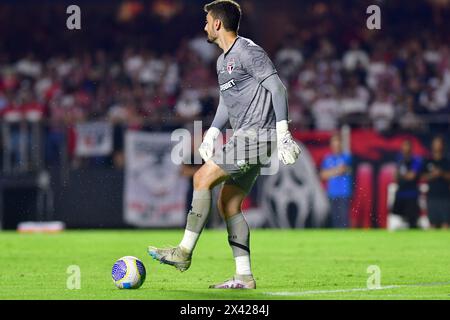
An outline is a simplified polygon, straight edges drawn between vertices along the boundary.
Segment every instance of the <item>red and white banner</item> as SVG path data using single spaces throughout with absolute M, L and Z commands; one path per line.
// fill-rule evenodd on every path
M 280 165 L 277 174 L 265 177 L 262 187 L 262 194 L 261 198 L 263 215 L 266 217 L 268 225 L 273 228 L 306 228 L 307 220 L 311 220 L 311 227 L 321 227 L 325 225 L 329 209 L 329 202 L 318 175 L 311 155 L 307 147 L 299 141 L 297 141 L 303 151 L 296 163 L 288 166 L 284 165 Z M 275 152 L 272 156 L 272 160 L 279 161 Z
M 81 123 L 76 125 L 75 131 L 76 137 L 76 143 L 75 154 L 81 157 L 102 156 L 106 156 L 112 153 L 113 147 L 113 133 L 112 124 L 105 122 L 87 122 L 85 123 Z
M 125 172 L 124 220 L 129 224 L 141 227 L 184 227 L 186 218 L 185 205 L 188 182 L 186 178 L 180 176 L 180 168 L 171 159 L 171 153 L 173 144 L 170 133 L 152 133 L 128 131 L 125 138 L 126 165 Z

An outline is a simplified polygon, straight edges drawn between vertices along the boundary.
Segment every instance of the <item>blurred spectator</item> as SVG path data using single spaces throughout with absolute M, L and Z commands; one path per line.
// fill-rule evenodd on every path
M 215 45 L 212 45 L 206 41 L 205 37 L 205 33 L 201 32 L 195 37 L 189 41 L 189 48 L 199 56 L 204 63 L 208 65 L 216 61 L 217 57 L 220 53 Z
M 422 132 L 425 128 L 424 124 L 422 120 L 415 112 L 415 107 L 413 95 L 409 95 L 402 99 L 397 108 L 396 112 L 396 116 L 399 120 L 399 125 L 402 130 L 406 131 L 417 132 Z
M 300 67 L 304 60 L 302 53 L 299 47 L 298 40 L 293 34 L 287 34 L 283 40 L 282 47 L 276 52 L 274 62 L 276 66 L 281 78 L 287 80 L 288 82 L 292 80 L 294 76 L 296 76 Z
M 379 132 L 386 132 L 390 130 L 392 125 L 392 121 L 394 120 L 395 113 L 394 106 L 391 100 L 392 100 L 387 93 L 383 91 L 379 91 L 375 99 L 372 103 L 369 109 L 369 113 L 370 117 L 373 122 L 373 128 Z
M 175 106 L 175 110 L 178 116 L 185 122 L 190 122 L 199 117 L 202 112 L 202 105 L 199 98 L 199 92 L 195 90 L 185 90 L 178 101 Z
M 422 91 L 419 97 L 419 101 L 422 107 L 429 113 L 438 112 L 446 108 L 447 104 L 447 95 L 448 89 L 443 86 L 439 83 L 439 80 L 435 78 L 431 78 L 426 86 L 424 91 Z
M 21 101 L 19 96 L 12 101 L 9 101 L 9 104 L 3 109 L 2 116 L 3 125 L 2 125 L 3 133 L 8 132 L 3 142 L 4 145 L 2 149 L 6 153 L 7 157 L 5 165 L 9 167 L 13 171 L 18 170 L 24 160 L 24 151 L 25 143 L 23 113 L 20 105 Z
M 308 119 L 305 115 L 307 111 L 305 107 L 302 103 L 298 95 L 295 94 L 295 90 L 288 90 L 289 99 L 289 117 L 292 122 L 291 126 L 297 130 L 303 129 L 303 128 L 307 129 L 309 124 L 307 123 Z
M 27 56 L 19 60 L 16 64 L 16 71 L 21 75 L 32 78 L 37 78 L 41 75 L 42 69 L 42 65 L 40 61 L 36 60 L 36 59 L 32 53 L 29 53 Z
M 422 178 L 428 182 L 429 189 L 427 195 L 427 202 L 428 216 L 432 227 L 439 227 L 448 228 L 450 221 L 450 163 L 444 154 L 445 148 L 444 138 L 438 136 L 433 139 L 431 147 L 431 158 L 425 162 Z
M 360 43 L 356 40 L 352 40 L 350 44 L 350 48 L 344 53 L 343 58 L 343 64 L 344 68 L 348 71 L 353 71 L 359 67 L 366 69 L 368 66 L 370 61 L 368 55 L 365 51 L 360 48 Z
M 349 227 L 349 216 L 350 204 L 352 193 L 352 182 L 351 165 L 352 159 L 351 155 L 343 151 L 341 136 L 337 134 L 330 139 L 331 154 L 327 155 L 324 159 L 321 166 L 320 176 L 322 179 L 327 181 L 327 190 L 331 205 L 331 210 L 332 226 L 335 228 L 345 228 Z
M 388 77 L 390 72 L 392 72 L 389 65 L 385 62 L 382 49 L 378 48 L 372 52 L 367 70 L 368 72 L 366 82 L 368 86 L 371 90 L 377 90 L 378 86 L 383 84 L 382 79 Z
M 395 197 L 393 209 L 393 213 L 402 217 L 408 223 L 411 228 L 416 228 L 420 211 L 418 203 L 419 190 L 418 189 L 418 182 L 421 169 L 421 159 L 413 155 L 412 148 L 412 141 L 406 140 L 402 143 L 401 151 L 397 161 L 396 180 L 398 187 Z
M 367 113 L 368 106 L 366 98 L 360 94 L 358 88 L 352 87 L 347 87 L 343 89 L 342 95 L 340 101 L 340 107 L 343 119 L 343 122 L 353 124 L 358 124 L 361 120 Z
M 312 113 L 314 120 L 314 128 L 317 130 L 331 131 L 338 128 L 339 115 L 339 104 L 338 100 L 335 95 L 333 87 L 327 86 L 319 93 L 319 97 L 312 106 Z

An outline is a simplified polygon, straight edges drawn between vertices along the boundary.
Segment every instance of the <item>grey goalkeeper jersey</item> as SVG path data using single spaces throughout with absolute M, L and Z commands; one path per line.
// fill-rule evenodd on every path
M 265 51 L 259 46 L 255 44 L 252 40 L 239 36 L 229 50 L 218 58 L 217 65 L 218 80 L 220 88 L 220 93 L 224 102 L 227 107 L 230 124 L 235 132 L 240 129 L 249 130 L 274 129 L 276 126 L 276 119 L 270 92 L 261 85 L 264 80 L 277 72 L 272 62 Z

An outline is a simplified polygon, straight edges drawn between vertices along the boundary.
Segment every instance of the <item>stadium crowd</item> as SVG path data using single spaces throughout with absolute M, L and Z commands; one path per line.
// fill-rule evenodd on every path
M 115 125 L 115 148 L 120 151 L 124 129 L 169 130 L 182 126 L 189 126 L 194 119 L 210 120 L 214 114 L 218 99 L 217 78 L 215 72 L 215 61 L 220 52 L 206 42 L 204 34 L 200 33 L 195 36 L 182 39 L 172 51 L 153 50 L 152 45 L 117 47 L 112 51 L 101 48 L 85 49 L 72 54 L 63 52 L 44 57 L 36 55 L 31 51 L 20 55 L 0 54 L 0 115 L 3 120 L 15 121 L 30 113 L 46 121 L 46 157 L 51 162 L 55 159 L 67 133 L 79 122 L 94 120 L 107 120 Z M 385 135 L 394 130 L 407 130 L 416 132 L 441 129 L 448 130 L 450 113 L 450 46 L 432 34 L 402 36 L 401 40 L 391 34 L 371 42 L 355 37 L 346 43 L 339 43 L 325 36 L 305 38 L 299 23 L 298 29 L 290 30 L 280 41 L 278 48 L 270 53 L 289 92 L 290 114 L 293 129 L 335 130 L 345 123 L 355 126 L 371 127 Z

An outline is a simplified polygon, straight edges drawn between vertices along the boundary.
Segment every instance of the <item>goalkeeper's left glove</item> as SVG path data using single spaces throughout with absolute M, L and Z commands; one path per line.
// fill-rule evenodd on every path
M 206 133 L 204 137 L 203 141 L 198 150 L 202 159 L 206 162 L 213 156 L 214 150 L 214 145 L 217 138 L 220 134 L 220 130 L 219 129 L 214 127 L 210 127 Z
M 277 140 L 278 158 L 285 164 L 291 164 L 295 163 L 295 162 L 302 150 L 300 148 L 297 144 L 293 139 L 291 134 L 288 129 L 288 124 L 287 120 L 283 120 L 276 123 Z

